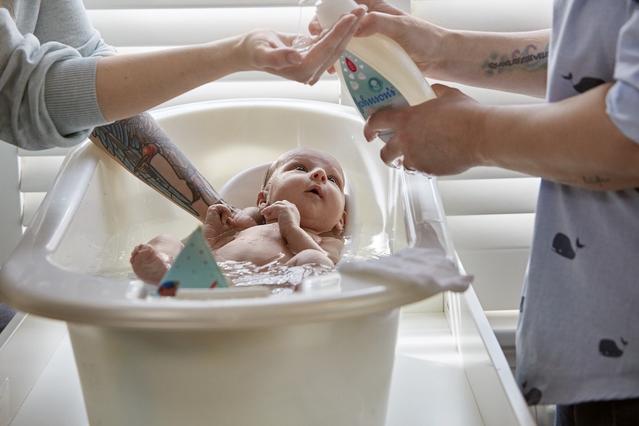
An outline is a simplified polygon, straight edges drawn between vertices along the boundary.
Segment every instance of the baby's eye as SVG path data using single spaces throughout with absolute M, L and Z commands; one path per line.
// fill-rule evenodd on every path
M 332 175 L 330 176 L 328 176 L 328 180 L 329 180 L 335 183 L 336 184 L 338 184 L 338 181 L 336 177 Z
M 307 170 L 307 168 L 305 166 L 301 165 L 297 165 L 295 168 L 295 170 L 298 170 L 306 172 Z

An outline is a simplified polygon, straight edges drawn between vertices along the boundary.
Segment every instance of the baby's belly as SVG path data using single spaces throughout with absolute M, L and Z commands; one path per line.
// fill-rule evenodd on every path
M 249 261 L 257 265 L 263 265 L 275 260 L 279 260 L 284 263 L 292 257 L 292 253 L 289 251 L 281 237 L 277 224 L 269 224 L 246 229 L 240 232 L 232 241 L 214 251 L 217 261 Z

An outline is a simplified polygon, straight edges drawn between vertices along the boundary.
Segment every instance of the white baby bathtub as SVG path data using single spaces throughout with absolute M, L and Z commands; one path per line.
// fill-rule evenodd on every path
M 134 245 L 162 232 L 184 237 L 198 224 L 194 219 L 128 174 L 91 144 L 85 144 L 69 156 L 43 205 L 16 252 L 0 272 L 0 297 L 21 310 L 67 322 L 91 425 L 254 425 L 383 426 L 395 348 L 399 307 L 429 296 L 421 288 L 377 280 L 342 277 L 341 291 L 317 290 L 287 296 L 220 300 L 146 300 L 135 297 L 129 274 L 128 255 Z M 271 161 L 281 153 L 300 144 L 333 153 L 343 165 L 351 192 L 350 255 L 387 254 L 413 242 L 425 246 L 446 245 L 436 188 L 422 176 L 405 177 L 383 165 L 378 156 L 379 146 L 363 141 L 361 120 L 352 110 L 335 105 L 300 101 L 251 100 L 195 104 L 160 111 L 155 118 L 217 189 L 242 170 Z

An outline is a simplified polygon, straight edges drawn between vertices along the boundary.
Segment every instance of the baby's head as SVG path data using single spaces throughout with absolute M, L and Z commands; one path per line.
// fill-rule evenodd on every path
M 261 207 L 280 201 L 286 200 L 296 205 L 300 214 L 300 226 L 321 233 L 332 231 L 338 235 L 342 234 L 346 218 L 344 187 L 345 183 L 343 171 L 338 161 L 333 157 L 323 152 L 307 148 L 298 148 L 285 153 L 272 163 L 265 176 L 263 187 L 258 196 L 257 205 Z

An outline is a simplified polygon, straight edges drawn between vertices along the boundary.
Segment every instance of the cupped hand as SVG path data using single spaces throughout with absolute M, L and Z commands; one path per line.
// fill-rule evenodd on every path
M 490 108 L 481 105 L 458 90 L 438 84 L 432 86 L 437 98 L 412 107 L 396 109 L 385 109 L 377 112 L 369 118 L 364 129 L 366 140 L 371 141 L 380 131 L 393 130 L 394 136 L 381 148 L 380 155 L 385 164 L 391 164 L 394 160 L 403 155 L 406 169 L 418 170 L 433 175 L 447 175 L 460 173 L 471 167 L 486 164 L 480 150 L 484 142 L 485 132 L 485 120 Z
M 296 50 L 294 46 L 297 35 L 279 33 L 268 30 L 258 30 L 250 32 L 243 37 L 241 43 L 247 55 L 247 68 L 264 71 L 296 81 L 312 85 L 317 82 L 324 71 L 336 61 L 356 31 L 359 21 L 364 14 L 364 8 L 360 7 L 340 19 L 333 28 L 309 40 L 309 47 L 303 52 Z
M 289 201 L 284 200 L 282 201 L 277 201 L 263 208 L 261 212 L 267 221 L 277 220 L 280 227 L 280 231 L 284 232 L 292 228 L 300 226 L 300 215 L 297 206 Z

